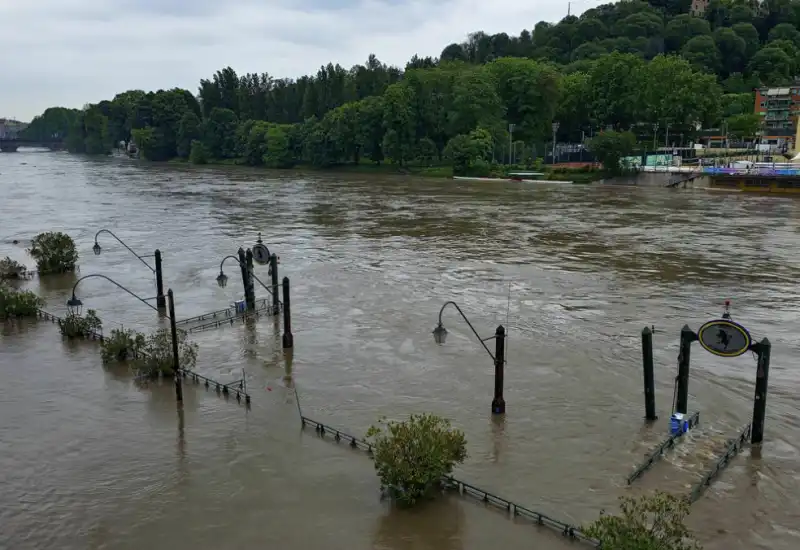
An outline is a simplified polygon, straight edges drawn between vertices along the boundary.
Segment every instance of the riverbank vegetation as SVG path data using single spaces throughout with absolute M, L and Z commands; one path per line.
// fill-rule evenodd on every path
M 58 274 L 75 271 L 79 255 L 72 238 L 67 234 L 60 232 L 46 232 L 38 235 L 33 239 L 29 252 L 36 261 L 39 275 Z
M 85 339 L 90 338 L 95 334 L 99 334 L 102 329 L 102 322 L 97 315 L 96 310 L 88 309 L 85 315 L 77 313 L 68 313 L 64 318 L 59 320 L 58 324 L 62 335 L 70 339 Z
M 658 491 L 654 493 L 634 498 L 625 496 L 620 498 L 620 515 L 604 514 L 583 530 L 586 535 L 603 542 L 603 550 L 701 550 L 701 546 L 692 536 L 685 524 L 685 520 L 689 513 L 690 505 L 686 497 L 679 497 L 663 492 Z
M 171 333 L 165 329 L 161 329 L 148 336 L 129 329 L 113 329 L 109 337 L 105 338 L 102 344 L 102 359 L 105 364 L 126 363 L 137 377 L 153 379 L 174 375 L 174 362 Z M 180 368 L 190 370 L 194 368 L 196 364 L 198 345 L 187 340 L 188 332 L 178 330 L 178 341 Z
M 404 70 L 381 63 L 375 56 L 349 70 L 330 62 L 315 74 L 294 80 L 275 78 L 267 73 L 238 75 L 230 66 L 201 81 L 197 98 L 189 90 L 128 91 L 80 110 L 52 108 L 33 120 L 26 132 L 29 137 L 62 136 L 71 152 L 106 155 L 121 142 L 133 141 L 142 157 L 159 162 L 176 158 L 199 163 L 223 161 L 273 168 L 375 164 L 406 172 L 411 167 L 449 166 L 455 174 L 494 175 L 512 154 L 520 168 L 532 168 L 545 153 L 553 137 L 552 123 L 557 121 L 556 140 L 577 143 L 606 129 L 632 131 L 643 148 L 664 132 L 686 143 L 696 138 L 699 128 L 726 125 L 731 136 L 747 138 L 759 128 L 753 114 L 753 87 L 789 83 L 800 67 L 800 1 L 782 0 L 757 5 L 741 0 L 711 0 L 703 17 L 690 16 L 688 0 L 653 0 L 606 4 L 553 24 L 542 22 L 516 36 L 475 32 L 465 43 L 446 46 L 439 57 L 411 58 Z
M 24 280 L 28 278 L 27 268 L 23 265 L 13 260 L 9 257 L 6 257 L 0 261 L 0 280 Z
M 5 320 L 26 317 L 36 317 L 39 309 L 44 305 L 44 301 L 37 295 L 30 291 L 16 289 L 10 286 L 5 282 L 0 279 L 0 320 Z
M 441 487 L 442 477 L 451 474 L 454 467 L 462 463 L 467 457 L 465 436 L 462 431 L 452 428 L 448 420 L 429 414 L 411 415 L 407 421 L 389 421 L 381 420 L 377 426 L 373 426 L 368 430 L 366 438 L 372 442 L 375 469 L 381 481 L 381 489 L 401 505 L 412 505 L 425 498 L 432 497 Z

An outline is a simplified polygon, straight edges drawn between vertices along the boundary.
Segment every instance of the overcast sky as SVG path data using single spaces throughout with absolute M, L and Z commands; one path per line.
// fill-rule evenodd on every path
M 161 88 L 182 87 L 196 92 L 199 80 L 230 64 L 237 72 L 267 72 L 274 77 L 296 77 L 313 72 L 329 61 L 348 67 L 365 61 L 372 52 L 383 62 L 403 66 L 412 55 L 438 56 L 445 45 L 463 40 L 472 31 L 519 33 L 523 28 L 532 29 L 537 21 L 558 21 L 566 15 L 567 0 L 153 0 L 0 0 L 0 116 L 27 121 L 50 106 L 77 107 L 113 97 L 116 93 L 131 89 L 155 90 Z M 596 0 L 572 2 L 573 15 L 602 3 Z

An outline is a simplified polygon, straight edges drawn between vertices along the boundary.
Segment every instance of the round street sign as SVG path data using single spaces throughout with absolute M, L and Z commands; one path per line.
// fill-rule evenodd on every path
M 710 321 L 701 326 L 697 333 L 700 345 L 707 351 L 715 355 L 723 357 L 737 357 L 749 350 L 752 341 L 749 333 L 746 328 L 728 319 L 719 319 Z
M 268 248 L 264 245 L 260 243 L 254 245 L 252 249 L 253 257 L 254 261 L 262 265 L 266 265 L 269 261 L 270 254 Z

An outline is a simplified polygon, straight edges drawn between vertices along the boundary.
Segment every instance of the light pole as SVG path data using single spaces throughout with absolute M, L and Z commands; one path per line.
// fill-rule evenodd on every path
M 449 301 L 444 304 L 440 310 L 438 324 L 433 331 L 434 339 L 436 343 L 441 345 L 445 343 L 447 335 L 447 331 L 442 322 L 442 315 L 445 309 L 449 305 L 453 305 L 460 314 L 478 340 L 494 362 L 495 370 L 494 396 L 492 402 L 492 414 L 505 414 L 505 403 L 503 395 L 505 355 L 505 330 L 502 325 L 498 326 L 494 335 L 486 338 L 481 338 L 469 320 L 458 305 L 454 301 Z M 493 354 L 486 345 L 485 341 L 495 339 L 495 353 Z
M 170 288 L 167 293 L 169 308 L 169 315 L 170 321 L 173 356 L 173 366 L 177 402 L 183 402 L 182 383 L 182 379 L 180 375 L 179 352 L 175 315 L 174 296 Z M 67 302 L 67 306 L 70 313 L 74 315 L 80 314 L 83 303 L 76 295 L 76 289 L 79 283 L 84 280 L 90 278 L 101 278 L 108 281 L 137 299 L 149 307 L 158 311 L 157 308 L 148 303 L 148 299 L 142 298 L 122 285 L 107 276 L 99 274 L 90 274 L 78 279 L 73 286 L 71 298 Z
M 162 259 L 160 250 L 156 249 L 152 256 L 155 258 L 155 267 L 153 267 L 143 258 L 150 257 L 138 254 L 133 250 L 124 242 L 112 232 L 107 229 L 101 229 L 95 234 L 93 250 L 95 255 L 100 255 L 102 250 L 98 242 L 98 236 L 103 233 L 109 234 L 121 244 L 150 270 L 156 275 L 156 299 L 157 307 L 162 310 L 167 307 L 163 289 Z
M 512 150 L 513 144 L 513 133 L 515 128 L 515 124 L 509 124 L 508 128 L 509 132 L 509 164 L 510 166 L 514 164 L 513 161 L 513 154 Z
M 243 281 L 246 299 L 248 298 L 248 293 L 252 292 L 245 274 L 249 272 L 249 276 L 259 283 L 272 297 L 277 304 L 279 302 L 272 289 L 263 282 L 248 268 L 247 263 L 243 263 L 236 257 L 232 255 L 228 255 L 223 258 L 220 263 L 220 270 L 218 275 L 216 278 L 217 284 L 222 288 L 226 288 L 228 277 L 223 270 L 223 264 L 228 260 L 233 260 L 244 270 L 243 273 Z M 254 303 L 255 299 L 254 292 L 251 297 Z
M 653 144 L 654 152 L 658 151 L 657 150 L 657 135 L 659 127 L 659 123 L 657 122 L 653 124 L 653 129 L 654 133 L 653 138 Z
M 557 132 L 560 126 L 560 122 L 553 122 L 552 125 L 553 144 L 552 151 L 552 164 L 555 165 L 556 163 L 556 146 Z

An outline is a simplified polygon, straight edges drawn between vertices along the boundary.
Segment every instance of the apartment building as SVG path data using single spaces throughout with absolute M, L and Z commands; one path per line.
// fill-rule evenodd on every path
M 762 145 L 769 145 L 772 149 L 792 151 L 796 148 L 795 138 L 798 128 L 797 120 L 800 115 L 800 83 L 796 82 L 793 86 L 769 88 L 761 88 L 756 90 L 754 112 L 762 116 L 762 131 L 760 141 Z

